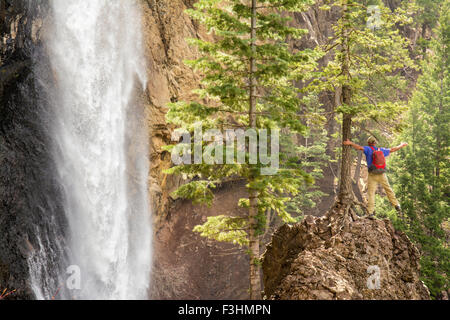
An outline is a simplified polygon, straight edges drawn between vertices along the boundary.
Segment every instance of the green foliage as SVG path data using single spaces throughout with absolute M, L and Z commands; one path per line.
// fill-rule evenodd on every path
M 306 122 L 307 130 L 303 137 L 295 136 L 287 134 L 282 136 L 281 141 L 281 146 L 286 160 L 281 163 L 289 165 L 290 161 L 300 164 L 305 171 L 309 174 L 312 180 L 306 182 L 300 186 L 297 194 L 290 199 L 287 205 L 287 210 L 297 221 L 302 217 L 304 212 L 316 207 L 320 202 L 322 197 L 327 195 L 318 189 L 320 188 L 312 182 L 323 177 L 323 167 L 327 165 L 330 158 L 326 153 L 326 148 L 328 139 L 327 132 L 324 128 L 326 118 L 319 117 L 322 111 L 317 100 L 312 102 L 304 112 L 310 117 Z M 295 141 L 300 139 L 301 142 Z
M 449 53 L 450 32 L 448 7 L 448 3 L 442 7 L 442 14 L 436 34 L 437 38 L 432 41 L 431 46 L 432 51 L 426 61 L 422 64 L 423 75 L 419 78 L 416 91 L 411 100 L 408 127 L 400 137 L 410 143 L 410 148 L 401 150 L 393 160 L 393 166 L 396 190 L 407 218 L 401 226 L 418 246 L 423 255 L 421 262 L 423 279 L 429 288 L 433 297 L 438 297 L 441 291 L 449 289 L 450 255 L 446 232 L 443 227 L 450 219 L 449 204 L 450 186 L 450 174 L 449 153 L 450 133 L 449 122 L 450 118 Z
M 326 1 L 328 8 L 337 7 L 341 9 L 342 15 L 333 28 L 334 34 L 323 48 L 323 51 L 328 52 L 334 48 L 334 58 L 323 70 L 323 81 L 316 80 L 313 84 L 320 90 L 334 90 L 345 87 L 349 89 L 351 97 L 348 104 L 343 103 L 336 111 L 342 113 L 352 115 L 355 121 L 360 122 L 367 120 L 390 121 L 405 111 L 406 105 L 402 101 L 400 93 L 404 91 L 407 83 L 404 74 L 399 71 L 415 67 L 409 56 L 408 47 L 409 43 L 407 39 L 400 34 L 398 27 L 412 22 L 413 6 L 400 6 L 394 11 L 386 7 L 382 1 L 363 1 L 343 0 L 335 1 Z M 374 15 L 374 19 L 379 18 L 379 23 L 373 19 L 373 27 L 368 26 L 368 19 L 372 19 L 368 11 L 370 5 L 376 5 L 379 10 L 379 16 Z
M 187 13 L 202 24 L 211 35 L 214 40 L 190 39 L 190 44 L 197 47 L 201 58 L 185 62 L 201 76 L 201 86 L 195 92 L 198 98 L 194 101 L 185 101 L 169 104 L 169 110 L 166 117 L 167 121 L 193 134 L 200 122 L 204 129 L 217 129 L 222 133 L 229 129 L 254 127 L 251 121 L 251 115 L 256 117 L 256 129 L 276 130 L 281 129 L 294 133 L 306 133 L 306 127 L 299 114 L 300 106 L 308 102 L 309 96 L 301 97 L 299 90 L 294 85 L 294 81 L 307 81 L 313 77 L 317 65 L 316 60 L 321 57 L 321 52 L 313 50 L 290 50 L 287 40 L 302 37 L 308 31 L 291 27 L 288 12 L 298 12 L 306 10 L 314 1 L 310 0 L 257 0 L 255 35 L 253 39 L 251 24 L 252 13 L 251 2 L 239 0 L 198 0 Z M 311 182 L 312 178 L 298 165 L 283 165 L 275 175 L 263 175 L 260 170 L 265 167 L 259 156 L 256 164 L 249 164 L 249 159 L 253 154 L 246 148 L 245 153 L 245 163 L 224 163 L 178 165 L 165 172 L 182 175 L 191 181 L 177 190 L 173 195 L 194 200 L 193 202 L 212 204 L 213 194 L 210 190 L 216 183 L 228 178 L 244 178 L 247 182 L 247 189 L 257 194 L 257 210 L 256 221 L 250 226 L 249 221 L 223 216 L 210 218 L 205 224 L 194 229 L 202 235 L 220 241 L 226 241 L 244 245 L 248 244 L 245 234 L 251 229 L 259 235 L 264 232 L 266 225 L 266 210 L 273 210 L 286 222 L 295 222 L 288 210 L 287 205 L 291 195 L 297 195 L 306 181 Z M 212 146 L 209 142 L 197 143 L 189 140 L 184 146 L 194 154 L 196 146 L 203 154 Z M 237 154 L 236 145 L 232 145 L 231 149 L 215 145 L 215 152 L 222 152 L 224 159 L 226 154 Z M 249 198 L 240 200 L 240 205 L 250 209 Z M 251 109 L 252 83 L 255 95 L 255 109 Z M 240 229 L 234 233 L 233 228 Z
M 380 195 L 376 194 L 375 199 L 375 213 L 378 218 L 383 219 L 388 218 L 392 223 L 395 229 L 401 231 L 406 231 L 405 225 L 401 218 L 386 197 L 381 197 Z
M 335 9 L 340 10 L 340 17 L 333 26 L 333 35 L 329 37 L 328 43 L 322 46 L 322 50 L 330 56 L 330 60 L 321 72 L 321 77 L 316 79 L 309 85 L 305 87 L 304 92 L 312 90 L 325 91 L 337 91 L 340 100 L 335 111 L 342 114 L 342 123 L 341 136 L 343 140 L 350 140 L 354 122 L 361 124 L 370 121 L 377 122 L 396 119 L 405 111 L 406 104 L 402 102 L 399 92 L 407 86 L 403 73 L 406 69 L 415 67 L 413 61 L 409 58 L 408 43 L 407 39 L 400 34 L 399 27 L 411 22 L 412 11 L 409 7 L 401 6 L 394 11 L 386 7 L 382 1 L 327 0 L 324 10 Z M 341 146 L 340 166 L 339 201 L 351 201 L 353 197 L 350 174 L 352 161 L 351 146 Z M 390 95 L 388 91 L 395 92 L 395 95 Z M 390 84 L 390 89 L 384 89 Z
M 424 54 L 431 44 L 432 39 L 432 35 L 430 33 L 433 28 L 435 28 L 439 20 L 438 18 L 440 15 L 442 6 L 444 2 L 449 0 L 415 0 L 418 9 L 417 11 L 417 15 L 415 18 L 416 28 L 422 29 L 422 32 L 417 40 L 416 54 L 420 55 Z
M 247 236 L 248 224 L 246 220 L 240 217 L 232 217 L 221 215 L 220 216 L 208 217 L 206 223 L 202 225 L 196 226 L 194 229 L 195 232 L 199 232 L 202 236 L 219 241 L 228 242 L 241 245 L 248 245 L 248 240 Z
M 193 201 L 193 203 L 198 204 L 205 203 L 211 207 L 213 199 L 213 194 L 211 189 L 215 187 L 215 184 L 208 181 L 192 181 L 183 185 L 171 194 L 175 198 L 182 198 L 189 199 Z
M 415 0 L 419 8 L 419 12 L 417 20 L 418 22 L 426 25 L 432 28 L 436 27 L 436 24 L 438 21 L 437 17 L 439 17 L 440 12 L 442 5 L 446 0 Z

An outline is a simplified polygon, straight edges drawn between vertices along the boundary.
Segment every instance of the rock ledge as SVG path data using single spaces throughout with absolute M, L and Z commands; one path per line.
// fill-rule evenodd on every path
M 396 299 L 430 299 L 428 288 L 419 280 L 420 256 L 419 251 L 404 233 L 395 230 L 389 220 L 378 220 L 358 217 L 338 204 L 324 216 L 319 218 L 308 216 L 300 223 L 292 226 L 284 225 L 274 233 L 272 240 L 263 256 L 263 266 L 265 294 L 268 299 L 297 300 Z M 377 283 L 377 272 L 379 272 L 379 283 Z

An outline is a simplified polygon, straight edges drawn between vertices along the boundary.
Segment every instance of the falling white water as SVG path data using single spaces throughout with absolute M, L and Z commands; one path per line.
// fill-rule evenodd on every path
M 145 83 L 139 8 L 134 0 L 52 0 L 53 26 L 46 43 L 56 85 L 53 90 L 55 155 L 59 178 L 64 190 L 64 208 L 68 223 L 68 252 L 69 265 L 79 266 L 81 273 L 81 290 L 65 290 L 63 298 L 90 299 L 147 299 L 150 279 L 151 253 L 151 230 L 149 206 L 147 198 L 147 183 L 148 169 L 146 137 L 141 123 L 136 120 L 141 110 L 138 106 L 136 97 Z

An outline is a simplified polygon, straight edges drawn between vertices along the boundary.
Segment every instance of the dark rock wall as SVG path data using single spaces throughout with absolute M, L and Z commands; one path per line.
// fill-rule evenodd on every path
M 44 1 L 34 1 L 31 7 L 30 1 L 8 0 L 1 0 L 0 13 L 0 196 L 0 289 L 17 290 L 10 299 L 31 299 L 35 298 L 30 286 L 28 258 L 39 255 L 41 248 L 46 248 L 48 256 L 41 268 L 52 270 L 59 264 L 59 253 L 53 238 L 63 238 L 62 233 L 64 221 L 60 207 L 58 185 L 53 177 L 54 168 L 50 156 L 45 97 L 41 93 L 42 89 L 36 79 L 45 77 L 46 68 L 35 68 L 35 62 L 38 57 L 45 60 L 45 55 L 41 53 L 39 34 L 41 23 L 41 16 L 45 13 L 46 7 Z M 46 279 L 37 280 L 46 285 Z M 35 73 L 41 73 L 38 78 Z

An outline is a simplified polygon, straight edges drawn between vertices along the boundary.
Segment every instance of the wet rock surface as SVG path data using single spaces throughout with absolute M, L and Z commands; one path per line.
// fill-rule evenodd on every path
M 35 299 L 30 282 L 30 272 L 28 260 L 43 245 L 49 252 L 58 251 L 54 247 L 53 236 L 62 237 L 64 221 L 61 217 L 53 215 L 59 211 L 60 191 L 53 177 L 54 168 L 51 160 L 46 122 L 45 100 L 39 93 L 41 89 L 36 81 L 35 72 L 40 72 L 33 67 L 33 57 L 40 49 L 39 29 L 42 14 L 46 10 L 45 1 L 35 1 L 31 7 L 29 1 L 8 0 L 1 1 L 0 12 L 0 181 L 0 289 L 17 290 L 7 299 Z M 46 262 L 50 265 L 56 263 L 59 257 L 55 255 Z M 42 267 L 46 267 L 45 262 Z

